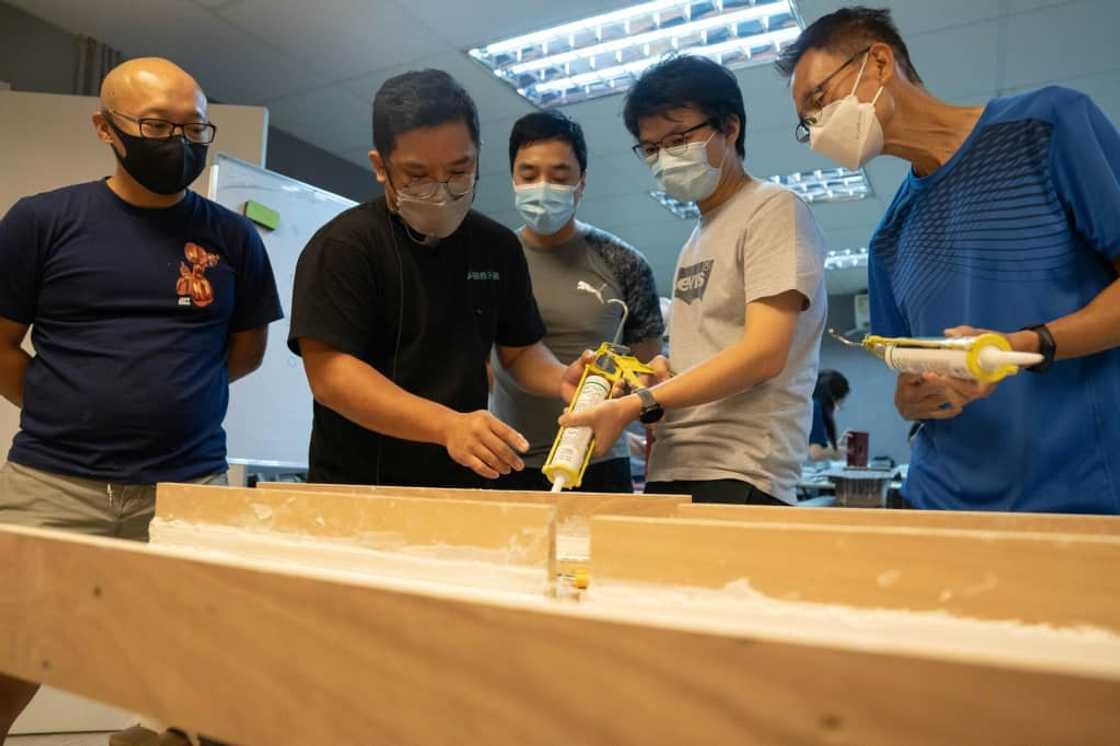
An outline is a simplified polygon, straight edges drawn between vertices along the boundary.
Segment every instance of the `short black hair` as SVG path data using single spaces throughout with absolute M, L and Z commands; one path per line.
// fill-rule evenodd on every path
M 775 66 L 785 78 L 789 79 L 800 60 L 810 50 L 819 49 L 841 54 L 845 56 L 855 54 L 865 47 L 877 42 L 889 45 L 908 79 L 915 84 L 924 85 L 910 58 L 907 47 L 895 25 L 888 9 L 877 9 L 854 5 L 821 17 L 802 32 L 799 37 L 782 51 Z
M 732 115 L 738 118 L 740 129 L 735 145 L 739 157 L 745 157 L 746 114 L 742 94 L 735 76 L 730 70 L 705 57 L 682 54 L 667 58 L 647 69 L 627 94 L 623 115 L 625 126 L 635 138 L 639 138 L 639 121 L 677 108 L 690 107 L 700 111 L 721 129 L 726 127 Z
M 541 111 L 528 114 L 517 120 L 511 131 L 509 142 L 509 153 L 510 167 L 512 172 L 517 154 L 521 148 L 534 143 L 553 140 L 561 140 L 570 145 L 579 164 L 581 174 L 587 170 L 587 148 L 582 128 L 579 124 L 559 111 Z
M 462 121 L 467 127 L 476 147 L 480 145 L 480 128 L 477 107 L 467 91 L 447 72 L 435 69 L 425 69 L 405 73 L 389 79 L 378 90 L 373 98 L 372 129 L 374 147 L 387 159 L 395 146 L 397 137 L 412 130 L 436 126 L 455 121 Z

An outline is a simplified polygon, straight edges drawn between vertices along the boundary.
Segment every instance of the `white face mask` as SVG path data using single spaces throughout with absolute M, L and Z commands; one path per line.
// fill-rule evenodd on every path
M 448 190 L 446 184 L 440 184 L 436 194 L 433 198 L 423 199 L 397 192 L 397 209 L 401 217 L 414 231 L 428 238 L 443 239 L 451 235 L 458 229 L 472 206 L 475 189 L 473 185 L 468 193 L 460 197 L 453 197 Z
M 726 158 L 726 144 L 723 158 L 719 167 L 714 167 L 708 162 L 707 146 L 714 134 L 705 141 L 688 143 L 682 155 L 675 155 L 662 148 L 655 159 L 647 160 L 655 177 L 664 191 L 673 198 L 683 202 L 699 202 L 711 196 L 719 184 L 723 162 Z
M 538 235 L 547 236 L 555 234 L 568 224 L 574 216 L 578 201 L 576 197 L 577 186 L 554 184 L 542 181 L 535 183 L 514 186 L 516 207 L 525 223 Z
M 855 94 L 867 63 L 869 53 L 865 58 L 850 95 L 826 105 L 819 113 L 817 123 L 810 126 L 810 148 L 849 169 L 857 169 L 876 156 L 880 154 L 883 146 L 883 131 L 875 112 L 875 104 L 883 90 L 881 85 L 871 102 L 860 102 Z

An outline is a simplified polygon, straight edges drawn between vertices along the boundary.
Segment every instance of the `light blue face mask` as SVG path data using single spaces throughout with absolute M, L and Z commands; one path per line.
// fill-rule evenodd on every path
M 516 207 L 525 223 L 536 233 L 543 236 L 553 235 L 562 229 L 574 216 L 577 204 L 576 195 L 577 187 L 540 181 L 535 183 L 514 186 Z

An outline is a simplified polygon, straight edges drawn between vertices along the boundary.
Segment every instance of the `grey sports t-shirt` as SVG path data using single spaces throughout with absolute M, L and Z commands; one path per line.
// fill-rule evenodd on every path
M 623 344 L 629 344 L 662 336 L 664 330 L 658 297 L 651 268 L 641 253 L 614 235 L 579 222 L 573 239 L 557 247 L 547 248 L 523 245 L 532 281 L 533 292 L 546 327 L 546 335 L 542 341 L 562 363 L 568 364 L 586 350 L 612 339 L 621 317 L 621 310 L 617 304 L 603 305 L 594 296 L 576 290 L 577 282 L 584 281 L 597 288 L 605 284 L 604 299 L 619 298 L 628 303 L 629 315 L 623 334 Z M 495 383 L 491 407 L 497 417 L 522 433 L 530 444 L 530 450 L 522 457 L 527 466 L 540 468 L 546 459 L 558 429 L 557 420 L 565 405 L 558 399 L 533 396 L 521 390 L 500 364 L 494 361 Z M 620 438 L 610 453 L 597 461 L 628 456 L 625 438 Z
M 703 362 L 742 339 L 748 303 L 796 289 L 808 302 L 799 318 L 785 369 L 775 378 L 727 399 L 668 412 L 658 430 L 649 468 L 649 481 L 740 479 L 785 502 L 796 503 L 795 488 L 805 456 L 811 420 L 811 395 L 816 381 L 820 342 L 827 315 L 827 296 L 823 279 L 824 240 L 808 207 L 793 193 L 769 182 L 752 180 L 727 202 L 703 217 L 681 252 L 675 273 L 670 328 L 670 359 L 673 370 L 680 373 Z

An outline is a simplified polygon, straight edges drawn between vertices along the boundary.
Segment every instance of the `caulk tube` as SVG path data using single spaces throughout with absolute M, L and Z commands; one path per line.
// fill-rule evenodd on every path
M 967 380 L 973 378 L 968 366 L 968 352 L 964 350 L 920 348 L 911 348 L 888 345 L 881 348 L 882 358 L 888 367 L 901 373 L 920 374 L 928 372 Z
M 945 349 L 891 345 L 877 345 L 872 349 L 889 367 L 900 372 L 918 374 L 930 372 L 966 380 L 975 380 L 982 383 L 995 383 L 1008 376 L 1017 374 L 1021 367 L 1028 367 L 1042 361 L 1043 357 L 1037 354 L 1012 351 L 1006 338 L 995 334 L 985 334 L 974 338 L 965 338 L 970 345 L 962 350 L 959 339 L 948 339 Z
M 575 488 L 580 486 L 583 473 L 591 457 L 592 448 L 593 430 L 587 426 L 562 428 L 546 464 L 542 468 L 542 472 L 552 481 L 554 493 L 564 488 Z M 612 384 L 608 379 L 600 375 L 588 373 L 584 379 L 570 412 L 575 413 L 588 409 L 606 400 L 611 392 Z

